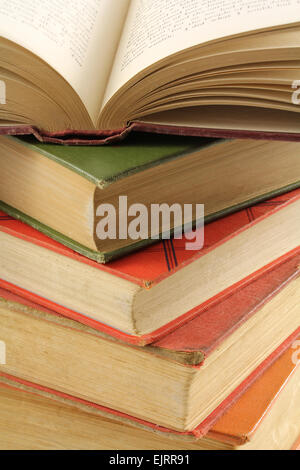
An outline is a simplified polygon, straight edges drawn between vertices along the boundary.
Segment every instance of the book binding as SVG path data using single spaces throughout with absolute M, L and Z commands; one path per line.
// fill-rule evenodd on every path
M 133 122 L 126 127 L 121 129 L 111 130 L 78 131 L 68 129 L 64 131 L 53 133 L 47 132 L 30 125 L 4 125 L 0 126 L 0 135 L 34 135 L 40 142 L 67 145 L 104 145 L 113 144 L 121 141 L 127 137 L 131 132 L 144 132 L 154 134 L 161 134 L 211 138 L 268 140 L 281 141 L 300 142 L 300 133 L 255 131 L 206 128 L 188 127 L 153 124 L 149 123 Z

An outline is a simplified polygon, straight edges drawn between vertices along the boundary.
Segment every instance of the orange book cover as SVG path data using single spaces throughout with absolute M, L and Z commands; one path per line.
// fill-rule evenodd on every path
M 298 343 L 299 338 L 286 350 L 253 384 L 229 409 L 215 424 L 209 432 L 210 437 L 237 445 L 242 445 L 252 440 L 259 427 L 270 411 L 289 380 L 299 366 L 300 362 L 295 360 L 295 351 L 294 344 Z M 295 406 L 292 401 L 289 406 Z

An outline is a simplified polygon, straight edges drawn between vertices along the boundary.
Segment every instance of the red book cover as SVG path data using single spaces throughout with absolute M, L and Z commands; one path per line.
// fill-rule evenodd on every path
M 217 247 L 264 220 L 268 217 L 291 204 L 300 200 L 300 189 L 257 205 L 209 224 L 205 227 L 205 243 L 204 248 L 198 251 L 186 251 L 185 246 L 185 240 L 167 240 L 152 246 L 106 265 L 100 265 L 76 253 L 70 249 L 56 242 L 23 223 L 12 218 L 0 212 L 0 231 L 38 245 L 97 269 L 105 271 L 115 276 L 121 277 L 143 288 L 148 289 L 170 276 L 189 264 L 214 250 Z M 20 286 L 15 286 L 4 280 L 0 280 L 0 287 L 55 312 L 86 324 L 94 328 L 134 344 L 146 344 L 157 340 L 178 327 L 198 316 L 209 308 L 213 308 L 225 298 L 230 311 L 230 299 L 232 295 L 242 295 L 243 288 L 257 279 L 270 273 L 269 281 L 265 283 L 271 292 L 284 282 L 283 279 L 293 275 L 297 269 L 299 247 L 275 260 L 240 281 L 233 286 L 229 286 L 215 296 L 167 325 L 152 333 L 143 337 L 131 336 L 113 329 L 87 317 L 83 314 L 71 310 L 25 290 Z M 272 270 L 288 260 L 292 260 L 287 273 L 273 278 Z M 236 318 L 245 316 L 245 305 L 251 305 L 249 298 L 252 294 L 246 294 L 245 301 L 240 303 L 241 311 Z M 263 286 L 260 298 L 265 298 L 267 294 Z M 234 319 L 233 323 L 240 320 Z

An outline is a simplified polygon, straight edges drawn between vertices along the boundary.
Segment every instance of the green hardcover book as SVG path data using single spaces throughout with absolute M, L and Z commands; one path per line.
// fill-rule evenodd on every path
M 132 137 L 122 144 L 108 147 L 67 147 L 38 143 L 31 138 L 0 137 L 0 208 L 14 217 L 18 218 L 61 243 L 94 260 L 103 263 L 120 256 L 151 242 L 154 237 L 150 226 L 146 236 L 136 239 L 121 235 L 117 226 L 115 237 L 100 238 L 97 228 L 104 215 L 98 207 L 108 203 L 115 209 L 117 225 L 119 211 L 120 197 L 126 197 L 126 209 L 135 204 L 143 204 L 150 211 L 151 204 L 192 204 L 194 209 L 197 204 L 204 204 L 206 222 L 227 214 L 259 201 L 300 186 L 300 143 L 236 140 L 195 139 L 186 137 L 140 135 Z M 157 235 L 161 235 L 162 227 L 160 223 Z M 121 211 L 124 217 L 124 206 Z

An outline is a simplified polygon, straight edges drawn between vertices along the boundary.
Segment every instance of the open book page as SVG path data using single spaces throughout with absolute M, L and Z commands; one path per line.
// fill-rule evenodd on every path
M 104 104 L 129 80 L 138 73 L 152 64 L 170 55 L 199 44 L 229 36 L 248 32 L 254 30 L 279 26 L 300 21 L 300 0 L 294 0 L 178 0 L 132 0 L 127 18 L 104 100 Z
M 30 50 L 50 65 L 68 81 L 82 99 L 93 121 L 96 122 L 120 37 L 129 6 L 130 0 L 30 0 L 0 0 L 0 35 Z

